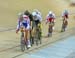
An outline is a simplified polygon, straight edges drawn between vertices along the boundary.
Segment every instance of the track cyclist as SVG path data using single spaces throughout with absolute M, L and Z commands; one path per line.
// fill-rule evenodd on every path
M 27 10 L 23 13 L 28 16 L 30 20 L 30 27 L 31 25 L 30 30 L 30 39 L 31 45 L 34 44 L 34 40 L 32 34 L 32 27 L 33 19 L 33 15 Z
M 29 37 L 28 34 L 29 36 L 30 26 L 30 20 L 28 16 L 23 13 L 20 13 L 19 15 L 17 27 L 16 32 L 16 33 L 20 32 L 18 31 L 23 28 L 24 34 L 24 40 L 27 44 L 27 47 L 30 48 L 31 46 L 30 41 L 28 37 Z
M 53 25 L 52 30 L 54 30 L 55 20 L 55 14 L 51 11 L 50 10 L 46 17 L 46 25 L 48 23 Z M 49 32 L 49 27 L 48 30 L 48 37 L 50 33 Z
M 66 8 L 62 13 L 62 22 L 63 20 L 62 28 L 64 24 L 65 27 L 66 25 L 65 30 L 67 30 L 68 20 L 69 16 L 69 12 Z M 62 31 L 62 30 L 61 29 L 61 31 Z
M 36 9 L 34 9 L 33 13 L 32 11 L 33 19 L 33 26 L 34 30 L 35 28 L 38 24 L 41 25 L 42 19 L 41 13 Z
M 42 18 L 41 13 L 36 9 L 32 12 L 33 18 L 33 25 L 32 23 L 33 31 L 33 38 L 34 36 L 36 27 L 39 25 L 41 30 L 41 26 Z M 41 33 L 42 33 L 42 32 L 41 31 Z

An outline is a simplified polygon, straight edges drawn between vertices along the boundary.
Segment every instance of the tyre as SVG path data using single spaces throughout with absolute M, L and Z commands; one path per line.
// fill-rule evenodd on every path
M 25 44 L 24 37 L 24 33 L 22 33 L 21 36 L 21 51 L 24 52 L 25 48 Z
M 41 36 L 41 31 L 39 27 L 37 31 L 36 29 L 36 45 L 41 44 L 42 43 Z
M 61 32 L 64 32 L 65 30 L 65 25 L 63 23 L 62 26 Z
M 51 37 L 52 35 L 53 30 L 52 26 L 49 26 L 49 29 L 48 33 L 49 31 L 48 37 Z
M 42 38 L 41 40 L 42 34 L 41 36 L 41 31 L 40 29 L 38 36 L 38 38 L 41 45 L 42 42 Z
M 36 36 L 35 34 L 36 38 L 35 36 L 36 40 L 36 44 L 38 47 L 38 38 L 39 40 L 38 35 L 38 31 L 36 31 Z
M 67 26 L 67 24 L 62 24 L 62 27 L 61 32 L 64 32 L 66 30 Z
M 25 41 L 23 40 L 21 40 L 21 51 L 24 52 L 25 48 Z

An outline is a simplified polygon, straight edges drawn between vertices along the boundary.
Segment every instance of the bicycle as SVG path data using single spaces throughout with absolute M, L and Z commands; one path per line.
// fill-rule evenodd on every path
M 38 47 L 38 44 L 41 44 L 42 42 L 42 38 L 41 40 L 42 35 L 41 28 L 41 24 L 40 23 L 38 24 L 33 28 L 33 32 L 32 32 L 34 39 L 34 41 Z
M 24 31 L 22 27 L 21 30 L 21 51 L 24 52 L 25 50 L 25 46 L 26 48 L 27 49 L 28 49 L 27 44 L 27 43 L 24 38 Z
M 54 23 L 52 22 L 50 23 L 49 24 L 48 33 L 48 37 L 51 37 L 52 36 L 53 28 Z
M 37 46 L 40 42 L 41 45 L 42 41 L 41 36 L 42 38 L 41 31 L 41 24 L 39 23 L 36 27 L 35 31 L 36 29 L 35 39 L 36 37 L 36 44 Z
M 66 30 L 68 23 L 68 21 L 67 20 L 63 20 L 63 22 L 61 32 L 64 32 Z
M 34 43 L 34 39 L 32 35 L 32 30 L 30 30 L 30 42 L 32 47 Z

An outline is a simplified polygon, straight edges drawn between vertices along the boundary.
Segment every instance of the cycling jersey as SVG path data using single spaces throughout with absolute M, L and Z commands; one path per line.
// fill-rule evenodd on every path
M 54 22 L 55 20 L 55 15 L 53 13 L 50 17 L 50 15 L 47 15 L 46 20 L 46 22 Z
M 29 29 L 30 25 L 30 20 L 28 16 L 27 15 L 23 15 L 23 20 L 21 22 L 19 18 L 18 22 L 17 29 L 20 29 L 21 26 L 25 27 L 23 28 Z

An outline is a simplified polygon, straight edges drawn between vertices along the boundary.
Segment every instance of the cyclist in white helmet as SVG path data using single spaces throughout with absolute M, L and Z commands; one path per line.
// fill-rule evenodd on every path
M 66 8 L 62 13 L 62 18 L 66 20 L 69 18 L 69 12 Z
M 41 15 L 37 12 L 32 12 L 33 18 L 34 23 L 35 21 L 35 25 L 39 25 L 37 24 L 41 23 L 42 19 Z
M 48 32 L 48 36 L 50 36 L 50 28 L 49 30 L 51 24 L 51 29 L 52 27 L 51 31 L 52 29 L 51 33 L 54 29 L 55 21 L 55 15 L 52 11 L 48 11 L 50 12 L 47 14 L 46 20 L 46 24 L 49 23 Z
M 33 13 L 32 11 L 33 18 L 33 22 L 32 27 L 33 31 L 33 39 L 35 35 L 34 34 L 35 34 L 35 30 L 38 25 L 40 26 L 40 29 L 42 29 L 41 26 L 42 18 L 40 14 L 38 12 L 34 11 Z M 42 32 L 41 33 L 42 35 Z
M 67 30 L 68 20 L 69 16 L 69 12 L 66 8 L 62 13 L 62 20 L 63 18 L 62 22 L 63 20 L 62 24 L 63 22 L 62 26 L 65 25 L 66 26 L 65 30 Z M 61 31 L 62 31 L 62 30 L 61 29 Z

